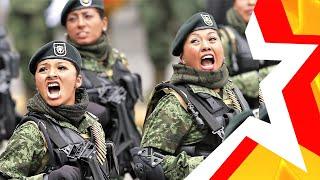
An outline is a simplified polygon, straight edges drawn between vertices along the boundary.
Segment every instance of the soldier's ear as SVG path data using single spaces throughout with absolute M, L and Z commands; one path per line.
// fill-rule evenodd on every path
M 180 56 L 180 63 L 185 64 L 185 63 L 182 53 Z
M 82 84 L 82 76 L 83 75 L 79 74 L 76 79 L 76 81 L 75 88 L 79 88 Z
M 108 19 L 109 18 L 105 17 L 102 19 L 103 23 L 103 31 L 106 32 L 108 28 Z

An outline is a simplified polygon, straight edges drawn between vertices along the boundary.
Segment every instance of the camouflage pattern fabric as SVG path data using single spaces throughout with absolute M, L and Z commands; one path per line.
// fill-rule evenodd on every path
M 100 73 L 105 73 L 107 77 L 111 78 L 113 74 L 112 68 L 116 61 L 116 60 L 120 60 L 127 68 L 128 64 L 128 61 L 124 53 L 118 51 L 117 49 L 113 48 L 112 47 L 111 51 L 108 56 L 108 59 L 106 60 L 108 63 L 107 65 L 103 65 L 102 61 L 88 60 L 83 61 L 83 63 L 82 67 L 85 69 Z
M 14 134 L 9 141 L 8 145 L 6 149 L 0 156 L 0 172 L 13 178 L 22 179 L 34 180 L 43 179 L 44 172 L 47 167 L 49 159 L 48 151 L 46 142 L 43 134 L 39 129 L 37 124 L 33 122 L 28 121 L 15 130 Z M 81 133 L 83 137 L 88 139 L 90 137 L 89 134 L 88 127 L 92 126 L 95 122 L 98 124 L 102 133 L 103 131 L 101 125 L 89 114 L 85 113 L 85 119 L 81 123 L 78 128 L 69 123 L 57 121 L 52 118 L 51 119 L 58 123 L 63 127 L 66 127 L 74 130 L 77 132 Z
M 113 74 L 112 70 L 114 63 L 115 65 L 116 60 L 120 60 L 127 68 L 128 64 L 128 61 L 124 53 L 121 52 L 116 49 L 111 47 L 109 40 L 106 33 L 103 33 L 101 37 L 99 38 L 95 44 L 91 45 L 80 45 L 71 40 L 68 36 L 67 41 L 75 47 L 76 47 L 78 51 L 79 51 L 83 61 L 82 64 L 82 68 L 88 70 L 100 73 L 104 73 L 107 77 L 111 78 Z
M 229 75 L 228 70 L 226 65 L 224 64 L 218 69 L 214 71 L 208 72 L 210 71 L 206 71 L 198 70 L 189 66 L 181 64 L 174 64 L 173 67 L 174 72 L 171 78 L 171 82 L 174 83 L 185 83 L 194 84 L 212 89 L 217 89 L 223 87 L 228 81 Z
M 141 147 L 154 147 L 174 155 L 180 146 L 193 144 L 201 141 L 209 131 L 207 129 L 200 131 L 197 127 L 192 117 L 180 104 L 178 99 L 172 93 L 168 93 L 160 99 L 158 104 L 152 113 L 147 118 L 144 125 L 142 142 L 141 143 Z M 175 156 L 171 155 L 166 155 L 162 164 L 166 178 L 171 179 L 182 179 L 188 175 L 191 171 L 201 163 L 204 158 L 203 156 L 192 157 L 188 156 L 184 151 Z M 223 100 L 230 107 L 232 103 L 227 94 L 227 89 L 231 89 L 232 85 L 227 85 L 222 88 L 222 92 L 219 93 L 211 89 L 205 87 L 189 84 L 194 93 L 202 92 Z

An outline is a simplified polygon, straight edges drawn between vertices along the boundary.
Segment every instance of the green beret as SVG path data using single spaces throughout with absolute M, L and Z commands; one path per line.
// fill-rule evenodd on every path
M 39 49 L 31 58 L 29 62 L 29 71 L 34 75 L 36 71 L 37 65 L 40 62 L 44 60 L 51 59 L 63 59 L 72 62 L 76 68 L 78 72 L 80 71 L 81 67 L 82 60 L 80 54 L 77 49 L 68 43 L 63 41 L 53 41 L 46 44 Z
M 192 32 L 197 30 L 206 29 L 213 29 L 217 30 L 218 28 L 214 19 L 212 15 L 205 12 L 198 12 L 192 16 L 180 27 L 172 44 L 172 55 L 176 56 L 180 56 L 183 50 L 184 43 L 188 35 Z
M 69 0 L 64 7 L 61 14 L 61 18 L 60 20 L 62 25 L 65 26 L 66 24 L 67 15 L 72 11 L 75 10 L 85 8 L 92 7 L 100 9 L 104 11 L 104 5 L 102 0 Z

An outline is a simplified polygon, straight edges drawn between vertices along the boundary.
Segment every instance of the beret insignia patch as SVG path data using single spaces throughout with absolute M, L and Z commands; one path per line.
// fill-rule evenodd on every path
M 80 0 L 81 5 L 86 7 L 91 5 L 92 4 L 92 0 Z
M 57 56 L 65 56 L 67 54 L 66 45 L 65 43 L 53 43 L 54 54 Z
M 209 26 L 213 26 L 213 22 L 209 15 L 205 14 L 200 14 L 202 18 L 204 23 Z

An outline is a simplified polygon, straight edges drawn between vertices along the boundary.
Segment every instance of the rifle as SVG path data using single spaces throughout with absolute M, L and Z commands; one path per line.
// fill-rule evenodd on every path
M 116 127 L 113 128 L 117 130 L 112 134 L 111 139 L 114 143 L 117 148 L 115 152 L 119 160 L 120 174 L 124 174 L 124 172 L 128 172 L 132 171 L 131 163 L 127 162 L 132 162 L 132 158 L 130 154 L 130 150 L 131 148 L 140 146 L 141 136 L 135 125 L 133 117 L 130 116 L 126 105 L 127 91 L 121 86 L 113 84 L 108 85 L 99 87 L 92 89 L 87 90 L 88 94 L 94 93 L 98 94 L 99 101 L 102 105 L 113 108 L 117 112 L 116 115 L 118 120 L 114 122 Z
M 94 144 L 92 142 L 88 141 L 83 143 L 77 144 L 71 144 L 65 147 L 58 149 L 64 152 L 70 161 L 71 162 L 76 162 L 74 163 L 80 162 L 81 172 L 83 173 L 83 177 L 85 177 L 85 179 L 92 179 L 93 176 L 93 180 L 101 180 L 110 179 L 109 175 L 109 173 L 105 171 L 110 169 L 107 167 L 103 168 L 103 167 L 98 161 L 96 155 L 97 157 L 97 151 Z M 87 170 L 89 169 L 84 169 L 81 167 L 89 167 L 92 175 L 92 177 L 90 175 L 88 178 Z M 85 166 L 81 166 L 81 164 L 85 164 Z M 105 164 L 106 167 L 109 164 Z

